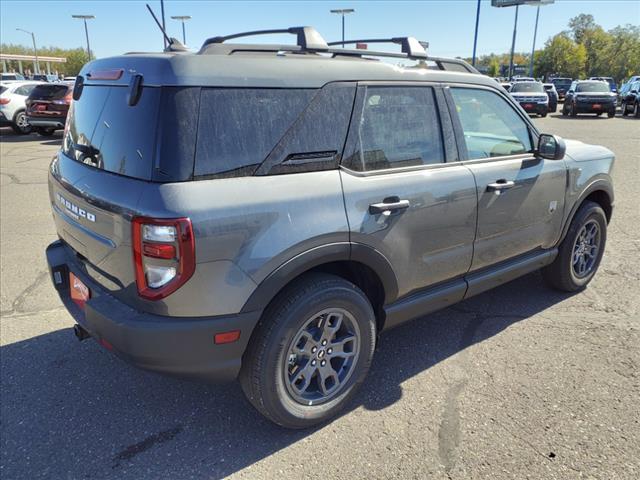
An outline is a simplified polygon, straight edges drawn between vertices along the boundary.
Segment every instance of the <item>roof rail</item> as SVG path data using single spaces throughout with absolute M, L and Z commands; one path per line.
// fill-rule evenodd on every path
M 372 39 L 352 40 L 331 42 L 327 44 L 330 46 L 361 43 L 391 43 L 401 45 L 401 52 L 405 54 L 406 57 L 413 59 L 427 59 L 427 54 L 423 44 L 413 37 L 392 37 L 394 38 L 382 39 Z M 398 55 L 383 55 L 382 52 L 376 52 L 372 55 L 379 56 L 396 56 Z M 363 56 L 368 54 L 361 50 Z M 349 50 L 349 52 L 353 52 L 353 50 Z M 350 55 L 354 53 L 346 53 Z
M 260 35 L 264 35 L 286 33 L 292 34 L 297 36 L 297 44 L 302 50 L 313 51 L 327 51 L 329 48 L 327 43 L 319 33 L 313 27 L 305 26 L 303 27 L 293 27 L 284 29 L 261 30 L 245 32 L 223 36 L 218 36 L 207 39 L 204 43 L 202 47 L 203 48 L 210 44 L 221 43 L 232 39 Z

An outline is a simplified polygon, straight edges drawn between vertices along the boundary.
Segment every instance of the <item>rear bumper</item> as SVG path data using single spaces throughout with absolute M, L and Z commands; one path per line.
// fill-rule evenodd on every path
M 523 102 L 519 102 L 522 108 L 528 113 L 543 114 L 548 112 L 548 103 L 539 103 Z
M 603 113 L 614 111 L 616 110 L 616 103 L 598 103 L 600 104 L 593 103 L 589 103 L 577 102 L 576 105 L 577 109 L 577 113 Z M 594 107 L 594 105 L 600 105 L 598 108 Z
M 50 117 L 52 118 L 27 116 L 27 121 L 31 126 L 35 127 L 39 127 L 60 129 L 64 129 L 66 120 L 66 117 Z
M 98 342 L 126 361 L 140 368 L 171 375 L 201 379 L 209 381 L 232 381 L 239 373 L 242 357 L 252 332 L 260 317 L 260 312 L 251 312 L 227 316 L 205 317 L 168 317 L 137 311 L 113 297 L 107 290 L 93 281 L 73 257 L 72 250 L 59 241 L 48 246 L 46 253 L 51 278 L 64 305 L 77 322 Z M 70 299 L 69 272 L 73 272 L 92 292 L 83 310 Z M 214 336 L 218 333 L 227 332 L 233 330 L 241 330 L 239 341 L 218 345 L 214 343 Z

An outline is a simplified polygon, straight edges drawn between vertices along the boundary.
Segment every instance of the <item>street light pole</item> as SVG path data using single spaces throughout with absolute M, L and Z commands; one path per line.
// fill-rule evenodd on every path
M 192 18 L 193 17 L 186 15 L 182 15 L 184 16 L 171 16 L 172 19 L 181 21 L 182 25 L 183 40 L 183 44 L 186 45 L 186 40 L 185 21 L 186 21 Z
M 93 15 L 72 15 L 72 18 L 81 19 L 83 20 L 84 24 L 86 38 L 87 48 L 88 60 L 91 61 L 92 56 L 90 47 L 88 30 L 87 21 L 89 19 L 93 19 L 96 17 Z
M 35 64 L 34 68 L 36 75 L 40 73 L 39 65 L 38 56 L 35 37 L 34 33 L 20 28 L 16 28 L 16 30 L 21 31 L 23 32 L 31 35 L 33 44 L 35 59 Z
M 517 32 L 517 28 L 518 14 L 519 5 L 516 5 L 515 14 L 514 26 L 510 56 L 509 71 L 508 79 L 511 80 L 513 75 L 513 68 L 514 52 Z
M 345 15 L 350 13 L 354 13 L 356 11 L 353 9 L 334 9 L 329 11 L 331 12 L 329 13 L 333 13 L 341 15 L 342 33 L 342 42 L 346 41 L 345 40 Z M 341 47 L 344 48 L 344 42 Z
M 481 4 L 481 0 L 478 0 L 477 5 L 476 20 L 475 29 L 474 42 L 472 60 L 472 66 L 475 66 L 476 62 L 476 52 L 478 35 L 479 25 L 480 10 Z
M 529 72 L 529 76 L 533 78 L 534 61 L 534 57 L 536 40 L 538 24 L 540 10 L 540 6 L 538 3 L 537 7 L 536 18 L 534 32 L 533 42 L 531 54 Z

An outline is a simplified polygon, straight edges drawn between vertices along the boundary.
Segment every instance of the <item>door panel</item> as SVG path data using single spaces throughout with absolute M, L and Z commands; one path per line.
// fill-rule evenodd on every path
M 477 270 L 538 248 L 551 248 L 556 240 L 561 227 L 563 213 L 566 172 L 564 162 L 527 157 L 477 163 L 467 165 L 474 175 L 477 183 L 478 205 L 478 225 L 473 263 L 470 270 Z M 506 190 L 494 190 L 488 186 L 500 180 L 513 183 L 513 187 Z
M 532 138 L 530 126 L 512 104 L 500 94 L 490 89 L 452 87 L 447 93 L 449 99 L 454 105 L 454 122 L 463 136 L 462 140 L 467 152 L 467 159 L 464 163 L 473 173 L 477 187 L 478 205 L 478 221 L 473 260 L 471 270 L 477 270 L 539 248 L 549 248 L 553 246 L 561 229 L 566 187 L 566 166 L 564 161 L 542 159 L 533 154 L 536 138 Z
M 361 177 L 347 171 L 341 172 L 352 242 L 367 244 L 384 254 L 390 262 L 398 280 L 398 297 L 402 296 L 414 290 L 438 283 L 466 273 L 471 264 L 476 223 L 476 208 L 477 204 L 474 179 L 467 167 L 458 166 Z M 405 210 L 387 215 L 370 213 L 369 206 L 391 197 L 397 197 L 401 200 L 408 200 L 410 206 Z

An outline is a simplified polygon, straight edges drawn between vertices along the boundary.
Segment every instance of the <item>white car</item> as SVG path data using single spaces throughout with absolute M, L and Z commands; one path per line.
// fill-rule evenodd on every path
M 31 132 L 31 127 L 28 123 L 25 114 L 25 101 L 35 86 L 44 82 L 24 81 L 9 81 L 0 83 L 0 126 L 11 126 L 15 133 L 20 134 L 27 134 Z

